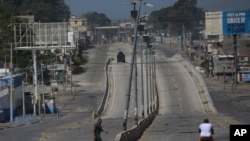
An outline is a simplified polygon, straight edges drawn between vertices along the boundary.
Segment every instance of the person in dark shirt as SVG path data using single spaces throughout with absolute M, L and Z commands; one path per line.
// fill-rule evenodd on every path
M 94 126 L 93 135 L 94 133 L 94 141 L 102 141 L 101 134 L 100 136 L 101 132 L 106 132 L 104 133 L 108 134 L 108 132 L 103 130 L 102 125 L 101 127 L 102 121 L 101 117 L 100 119 L 99 117 L 98 121 Z

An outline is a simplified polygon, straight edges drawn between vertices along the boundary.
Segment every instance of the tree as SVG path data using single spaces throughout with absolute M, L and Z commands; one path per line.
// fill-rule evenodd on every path
M 194 37 L 198 37 L 197 35 L 199 31 L 195 28 L 199 26 L 200 21 L 204 21 L 205 11 L 201 8 L 197 8 L 197 0 L 178 0 L 173 6 L 164 8 L 157 11 L 154 11 L 150 14 L 149 19 L 149 23 L 151 23 L 155 25 L 155 30 L 167 30 L 168 26 L 166 23 L 170 23 L 171 25 L 171 32 L 172 36 L 176 36 L 182 33 L 183 29 L 183 27 L 185 28 L 185 32 L 192 32 L 194 36 Z
M 10 1 L 7 1 L 1 2 L 0 7 L 0 28 L 1 32 L 0 39 L 0 60 L 4 60 L 4 55 L 9 54 L 9 50 L 8 49 L 6 50 L 7 45 L 5 44 L 8 43 L 14 42 L 14 24 L 19 23 L 26 23 L 28 22 L 22 19 L 16 18 L 16 16 L 31 14 L 34 15 L 35 19 L 36 22 L 40 21 L 41 22 L 61 22 L 65 20 L 67 21 L 68 20 L 70 16 L 70 12 L 69 7 L 65 4 L 64 0 L 14 0 Z M 26 56 L 28 56 L 32 53 L 29 51 L 18 51 L 18 56 L 13 55 L 13 59 L 14 63 L 19 63 L 19 66 L 24 67 L 28 65 Z
M 174 5 L 173 7 L 196 7 L 197 3 L 197 0 L 178 0 Z
M 60 22 L 66 20 L 68 20 L 70 16 L 70 12 L 69 7 L 65 4 L 64 0 L 22 0 L 23 2 L 21 6 L 22 11 L 19 12 L 22 14 L 27 14 L 27 11 L 31 11 L 31 14 L 35 16 L 35 21 L 46 22 Z
M 88 25 L 99 26 L 105 26 L 110 25 L 111 21 L 104 13 L 90 12 L 88 12 L 84 14 L 80 17 L 83 17 L 87 19 L 88 23 Z
M 84 14 L 80 17 L 83 17 L 87 19 L 88 23 L 88 26 L 89 24 L 91 29 L 89 30 L 92 30 L 92 33 L 96 33 L 95 32 L 94 28 L 96 27 L 103 26 L 107 26 L 111 25 L 111 21 L 106 15 L 102 13 L 92 12 L 88 12 Z M 98 33 L 94 34 L 94 37 L 93 42 L 96 43 L 98 42 L 98 39 L 100 39 L 100 34 L 96 34 Z M 104 34 L 106 37 L 110 34 L 109 33 L 108 31 L 104 31 L 103 35 Z

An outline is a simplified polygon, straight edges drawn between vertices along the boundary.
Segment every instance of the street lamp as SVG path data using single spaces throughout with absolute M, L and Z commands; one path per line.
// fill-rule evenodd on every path
M 42 59 L 40 63 L 41 67 L 41 71 L 42 83 L 41 81 L 42 87 L 42 92 L 43 102 L 42 106 L 43 104 L 42 108 L 43 106 L 43 115 L 45 115 L 46 111 L 45 101 L 45 97 L 44 94 L 45 96 L 44 91 L 44 81 L 43 68 L 44 64 L 43 66 Z
M 124 114 L 123 129 L 126 130 L 127 128 L 127 123 L 128 113 L 130 97 L 131 87 L 132 78 L 133 72 L 133 68 L 135 64 L 136 55 L 136 51 L 137 35 L 138 27 L 139 23 L 139 19 L 141 7 L 141 4 L 145 4 L 146 5 L 151 6 L 151 4 L 148 4 L 144 2 L 141 1 L 143 0 L 138 0 L 140 1 L 134 1 L 131 3 L 128 4 L 132 4 L 134 8 L 131 12 L 131 17 L 135 19 L 134 33 L 133 48 L 132 62 L 130 68 L 130 74 L 128 82 L 128 87 L 126 97 L 127 95 L 125 110 L 124 109 Z M 136 126 L 138 123 L 138 109 L 139 108 L 135 107 L 135 120 Z M 136 4 L 138 4 L 138 12 L 136 9 Z M 135 97 L 137 102 L 137 96 L 136 96 Z M 137 95 L 137 92 L 136 94 Z
M 130 97 L 131 88 L 132 76 L 135 59 L 136 49 L 137 36 L 137 32 L 139 20 L 140 11 L 141 7 L 141 0 L 140 0 L 138 4 L 139 5 L 139 9 L 138 12 L 136 12 L 135 7 L 137 3 L 136 1 L 135 1 L 130 4 L 133 4 L 134 8 L 133 12 L 131 12 L 131 16 L 135 19 L 134 36 L 135 36 L 133 42 L 133 49 L 132 62 L 130 68 L 130 74 L 128 83 L 128 87 L 126 96 L 127 96 L 126 104 L 124 112 L 124 114 L 123 129 L 126 130 L 127 128 L 127 123 L 128 113 Z M 135 112 L 136 116 L 135 114 L 135 121 L 137 117 L 136 118 L 137 112 Z M 135 109 L 137 110 L 136 107 Z
M 141 93 L 142 109 L 142 115 L 143 119 L 145 117 L 144 106 L 144 85 L 143 78 L 144 80 L 143 73 L 144 75 L 143 70 L 143 46 L 142 41 L 143 41 L 142 37 L 142 33 L 144 30 L 145 21 L 145 17 L 141 17 L 140 20 L 140 24 L 138 25 L 138 29 L 140 33 L 141 40 L 140 41 L 140 45 L 141 61 Z
M 77 26 L 78 21 L 76 19 L 74 22 L 74 27 L 73 31 L 75 39 L 75 43 L 77 52 L 78 55 L 79 52 L 79 42 L 78 44 L 79 37 L 78 24 Z
M 10 122 L 14 121 L 13 120 L 13 53 L 12 42 L 11 44 L 10 59 L 11 59 L 10 70 L 11 70 L 10 73 L 11 71 L 10 76 L 11 74 L 10 79 Z
M 131 17 L 136 21 L 138 13 L 138 11 L 136 9 L 136 1 L 135 1 L 131 3 L 133 6 L 133 10 L 131 10 Z
M 130 3 L 122 3 L 124 4 L 128 4 L 133 5 L 133 11 L 132 9 L 130 13 L 132 18 L 136 21 L 138 17 L 140 14 L 140 8 L 141 10 L 140 5 L 142 4 L 143 4 L 149 7 L 153 8 L 154 6 L 152 4 L 145 2 L 141 2 L 144 0 L 138 0 L 136 1 L 136 0 Z M 139 6 L 139 10 L 136 10 L 136 4 L 138 4 Z

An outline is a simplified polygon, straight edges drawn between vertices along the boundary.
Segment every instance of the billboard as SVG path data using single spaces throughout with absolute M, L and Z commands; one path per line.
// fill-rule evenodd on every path
M 76 47 L 75 42 L 76 40 L 73 35 L 74 35 L 73 32 L 68 32 L 68 24 L 65 22 L 58 22 L 56 23 L 19 23 L 15 24 L 14 33 L 14 41 L 16 49 L 20 49 L 20 50 L 24 49 L 31 50 L 35 48 L 38 49 L 45 49 L 66 48 L 70 48 L 72 49 Z
M 239 11 L 224 11 L 223 14 L 223 34 L 229 35 L 232 34 L 250 34 L 250 10 L 243 10 Z

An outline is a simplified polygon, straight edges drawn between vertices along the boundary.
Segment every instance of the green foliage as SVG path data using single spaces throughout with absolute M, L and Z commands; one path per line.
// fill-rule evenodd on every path
M 167 30 L 169 25 L 168 25 L 170 22 L 171 32 L 172 36 L 176 36 L 182 33 L 184 26 L 185 32 L 192 32 L 193 34 L 197 34 L 198 30 L 194 30 L 199 26 L 200 21 L 203 21 L 205 16 L 204 12 L 206 12 L 201 8 L 197 8 L 196 6 L 197 0 L 178 0 L 173 6 L 164 8 L 157 11 L 153 11 L 150 15 L 149 19 L 149 23 L 150 23 L 154 24 L 155 28 L 155 30 Z M 197 35 L 193 36 L 197 38 Z
M 1 4 L 0 9 L 2 9 L 4 12 L 5 10 L 5 17 L 11 17 L 15 16 L 31 14 L 35 16 L 35 21 L 38 22 L 38 21 L 43 22 L 57 22 L 65 20 L 68 20 L 70 16 L 70 12 L 69 7 L 65 4 L 64 0 L 20 0 L 18 1 L 10 2 Z M 0 11 L 0 13 L 2 13 L 1 10 Z
M 17 64 L 19 68 L 26 68 L 28 66 L 32 66 L 33 62 L 32 58 L 32 54 L 31 51 L 22 50 L 24 51 L 19 50 L 21 51 L 14 51 L 13 56 L 13 60 L 14 64 Z
M 1 29 L 0 38 L 0 60 L 4 60 L 10 53 L 10 45 L 6 44 L 7 43 L 13 43 L 14 41 L 14 24 L 19 23 L 25 23 L 28 22 L 22 19 L 16 18 L 16 16 L 25 15 L 34 15 L 35 19 L 35 22 L 61 22 L 65 20 L 67 21 L 68 20 L 70 16 L 70 12 L 69 7 L 65 4 L 64 0 L 15 0 L 13 1 L 6 1 L 0 4 L 0 31 Z M 29 65 L 32 60 L 31 55 L 31 51 L 14 51 L 17 53 L 13 53 L 13 58 L 14 64 L 18 64 L 19 67 L 23 68 Z M 47 59 L 52 57 L 51 54 L 47 54 L 43 57 Z M 7 61 L 9 61 L 8 58 Z
M 73 61 L 75 66 L 77 66 L 81 65 L 81 57 L 75 54 L 73 57 Z
M 110 25 L 111 21 L 106 15 L 102 13 L 93 12 L 89 12 L 84 14 L 80 17 L 83 17 L 87 19 L 88 23 L 88 25 L 99 26 L 105 26 Z
M 200 66 L 203 68 L 209 68 L 209 60 L 206 59 L 202 62 L 201 62 Z
M 88 24 L 91 28 L 90 31 L 91 29 L 93 33 L 95 32 L 94 27 L 105 26 L 109 26 L 111 25 L 111 21 L 105 14 L 96 12 L 88 12 L 84 14 L 80 17 L 83 17 L 87 19 L 88 23 Z M 99 30 L 99 33 L 96 33 L 93 38 L 93 43 L 97 43 L 97 41 L 101 38 L 100 36 L 101 34 L 104 35 L 110 39 L 111 38 L 110 35 L 110 30 Z M 103 33 L 100 33 L 101 32 Z
M 79 55 L 75 54 L 74 55 L 72 59 L 72 61 L 75 63 L 72 65 L 76 66 L 79 66 L 86 63 L 88 61 L 88 57 L 84 55 L 84 56 Z
M 187 7 L 196 7 L 197 3 L 197 0 L 178 0 L 174 5 L 173 7 L 175 7 L 179 8 L 180 7 L 185 9 Z

